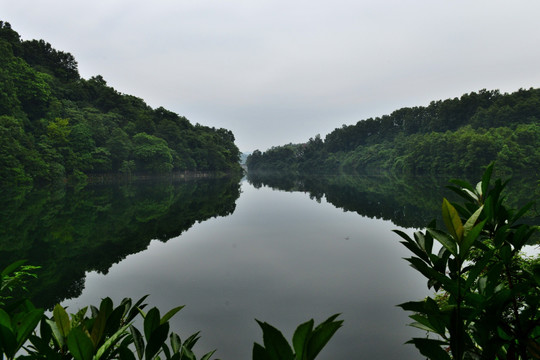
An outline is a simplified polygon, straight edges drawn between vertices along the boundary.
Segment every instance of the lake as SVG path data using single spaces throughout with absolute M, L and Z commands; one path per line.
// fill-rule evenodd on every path
M 141 182 L 126 184 L 92 185 L 81 189 L 63 188 L 4 193 L 0 201 L 3 228 L 0 233 L 2 261 L 24 258 L 41 266 L 40 279 L 32 288 L 31 295 L 38 305 L 48 307 L 59 301 L 72 312 L 89 304 L 98 305 L 101 298 L 109 296 L 118 304 L 123 297 L 139 298 L 150 293 L 147 303 L 164 311 L 179 305 L 187 306 L 172 319 L 171 326 L 183 339 L 199 330 L 202 336 L 194 350 L 199 356 L 216 348 L 215 357 L 225 360 L 250 359 L 253 342 L 262 342 L 262 333 L 254 319 L 265 321 L 279 328 L 289 341 L 296 326 L 312 318 L 318 323 L 338 312 L 344 323 L 317 359 L 417 359 L 422 358 L 412 345 L 403 344 L 413 336 L 423 336 L 423 332 L 407 326 L 408 314 L 395 306 L 400 303 L 420 299 L 429 294 L 424 280 L 401 258 L 410 256 L 392 229 L 400 229 L 409 233 L 437 215 L 442 191 L 440 187 L 402 179 L 376 178 L 281 179 L 252 177 L 247 179 L 205 179 L 186 181 Z

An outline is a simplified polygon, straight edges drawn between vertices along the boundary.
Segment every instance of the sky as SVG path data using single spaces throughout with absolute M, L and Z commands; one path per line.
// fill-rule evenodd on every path
M 0 20 L 9 22 L 23 40 L 44 39 L 56 49 L 74 54 L 83 78 L 102 75 L 109 85 L 122 93 L 137 96 L 154 108 L 161 106 L 199 124 L 232 130 L 241 151 L 265 150 L 273 146 L 305 142 L 319 133 L 323 139 L 333 129 L 369 118 L 388 114 L 402 107 L 427 106 L 431 101 L 452 98 L 483 89 L 513 92 L 521 88 L 540 87 L 540 0 L 355 0 L 154 0 L 150 1 L 128 0 L 0 0 Z

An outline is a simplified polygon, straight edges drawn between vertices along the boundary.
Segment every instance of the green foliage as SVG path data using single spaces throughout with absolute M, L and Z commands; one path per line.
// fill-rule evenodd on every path
M 402 243 L 415 255 L 406 259 L 410 265 L 428 279 L 428 286 L 444 294 L 436 299 L 428 296 L 425 300 L 408 302 L 400 305 L 404 310 L 415 312 L 410 316 L 414 321 L 411 325 L 435 335 L 435 338 L 414 338 L 409 342 L 415 345 L 423 355 L 431 359 L 519 359 L 540 358 L 540 267 L 537 260 L 530 262 L 522 258 L 520 253 L 538 227 L 521 223 L 521 218 L 531 205 L 516 210 L 505 207 L 503 192 L 507 183 L 500 180 L 490 183 L 493 165 L 489 165 L 481 181 L 475 187 L 462 180 L 453 180 L 450 189 L 463 198 L 464 203 L 452 203 L 443 199 L 442 214 L 446 231 L 437 227 L 435 223 L 430 224 L 425 232 L 419 231 L 414 234 L 414 238 L 400 231 L 396 231 L 403 239 Z M 435 251 L 434 242 L 441 244 L 440 250 Z
M 54 307 L 51 318 L 46 316 L 43 309 L 36 309 L 29 300 L 20 299 L 7 306 L 0 302 L 0 358 L 15 359 L 73 359 L 78 360 L 135 359 L 134 352 L 139 360 L 154 359 L 197 360 L 192 349 L 199 338 L 197 333 L 189 337 L 182 343 L 178 334 L 169 331 L 169 320 L 184 307 L 181 306 L 172 309 L 162 316 L 157 308 L 150 309 L 146 314 L 143 310 L 148 306 L 144 303 L 146 295 L 134 303 L 130 298 L 124 298 L 116 308 L 110 298 L 103 299 L 99 307 L 91 306 L 82 308 L 74 314 L 69 315 L 64 307 L 58 304 Z M 11 293 L 14 287 L 21 287 L 24 283 L 24 276 L 33 275 L 34 267 L 23 266 L 24 261 L 18 261 L 5 268 L 0 274 L 0 293 L 5 300 L 6 292 Z M 143 336 L 135 324 L 138 317 L 142 317 Z M 213 352 L 204 355 L 201 359 L 209 359 Z M 26 354 L 22 356 L 23 346 Z M 36 331 L 39 325 L 39 335 Z
M 19 352 L 41 320 L 44 313 L 43 309 L 36 309 L 28 300 L 12 300 L 18 289 L 24 289 L 29 277 L 35 277 L 35 271 L 38 267 L 24 265 L 25 261 L 18 261 L 4 268 L 0 274 L 0 355 L 5 355 L 8 359 L 12 359 Z
M 313 360 L 320 352 L 339 328 L 342 326 L 343 320 L 335 320 L 340 314 L 335 314 L 314 328 L 314 320 L 312 319 L 298 326 L 294 333 L 292 340 L 292 348 L 279 330 L 265 322 L 257 321 L 263 332 L 263 338 L 264 346 L 257 343 L 254 344 L 252 360 Z
M 172 171 L 219 171 L 225 173 L 240 172 L 239 151 L 234 142 L 234 136 L 227 130 L 192 125 L 187 119 L 160 107 L 154 110 L 139 98 L 117 92 L 99 74 L 87 80 L 79 77 L 77 63 L 71 54 L 56 50 L 48 43 L 42 40 L 21 41 L 19 36 L 8 23 L 0 22 L 0 132 L 2 163 L 0 167 L 0 183 L 9 184 L 24 182 L 48 182 L 85 175 L 109 173 L 168 173 Z M 9 119 L 8 130 L 2 129 Z
M 22 260 L 19 260 L 6 267 L 0 274 L 0 305 L 5 305 L 6 301 L 13 298 L 12 294 L 16 291 L 19 290 L 27 291 L 26 285 L 30 279 L 37 277 L 35 271 L 40 268 L 39 266 L 24 265 L 26 261 Z
M 145 133 L 138 133 L 133 138 L 134 149 L 133 150 L 134 159 L 137 165 L 137 168 L 144 171 L 153 172 L 166 172 L 171 170 L 173 166 L 172 163 L 172 157 L 171 152 L 165 140 Z
M 354 125 L 344 125 L 328 134 L 323 141 L 319 138 L 311 139 L 304 144 L 277 146 L 264 152 L 256 151 L 245 161 L 249 171 L 297 172 L 307 174 L 318 173 L 333 174 L 340 172 L 351 174 L 360 174 L 387 171 L 409 174 L 451 174 L 455 175 L 478 174 L 492 161 L 498 161 L 498 172 L 513 173 L 527 172 L 540 167 L 540 126 L 540 89 L 530 89 L 502 95 L 497 91 L 482 91 L 466 94 L 459 98 L 433 102 L 426 107 L 402 108 L 379 118 L 362 120 Z
M 170 331 L 169 321 L 183 306 L 177 307 L 172 309 L 162 317 L 158 309 L 154 307 L 146 313 L 142 310 L 148 305 L 144 303 L 146 295 L 134 303 L 131 299 L 125 297 L 116 308 L 110 298 L 103 299 L 98 307 L 93 306 L 85 307 L 74 314 L 69 315 L 61 305 L 56 305 L 50 318 L 43 316 L 41 323 L 39 335 L 26 336 L 30 343 L 26 348 L 27 354 L 23 359 L 73 359 L 78 360 L 121 359 L 135 359 L 134 353 L 139 360 L 160 358 L 169 359 L 195 359 L 192 349 L 198 339 L 198 334 L 194 334 L 182 343 L 178 335 Z M 142 324 L 144 331 L 144 337 L 135 324 L 138 317 L 142 317 Z M 214 352 L 210 352 L 201 358 L 208 359 Z

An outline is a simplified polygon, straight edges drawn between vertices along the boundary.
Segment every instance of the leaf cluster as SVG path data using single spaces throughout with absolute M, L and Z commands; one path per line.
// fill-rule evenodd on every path
M 335 314 L 318 325 L 314 329 L 314 320 L 312 319 L 298 326 L 294 333 L 292 340 L 292 349 L 280 330 L 265 322 L 257 321 L 263 332 L 263 338 L 264 346 L 257 343 L 254 344 L 252 360 L 313 360 L 320 352 L 335 333 L 342 325 L 343 320 L 335 320 L 340 314 Z
M 504 189 L 507 183 L 497 180 L 491 185 L 492 163 L 484 174 L 481 182 L 474 186 L 460 180 L 454 180 L 449 188 L 457 193 L 465 201 L 458 204 L 443 200 L 442 209 L 445 231 L 432 222 L 425 231 L 417 231 L 412 238 L 399 230 L 395 232 L 403 238 L 402 244 L 415 255 L 406 259 L 410 265 L 428 279 L 427 286 L 444 294 L 436 299 L 429 297 L 423 300 L 407 302 L 398 306 L 414 313 L 411 317 L 414 321 L 411 325 L 433 334 L 435 338 L 414 338 L 409 342 L 414 344 L 424 356 L 434 359 L 517 359 L 540 358 L 540 267 L 537 260 L 530 262 L 521 257 L 521 252 L 538 226 L 523 224 L 519 220 L 531 205 L 518 210 L 510 209 L 504 205 Z M 434 242 L 440 244 L 440 250 L 434 251 Z

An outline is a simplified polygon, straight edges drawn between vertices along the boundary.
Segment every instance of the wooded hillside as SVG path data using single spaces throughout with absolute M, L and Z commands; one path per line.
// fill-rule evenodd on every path
M 163 108 L 152 109 L 142 99 L 116 91 L 99 75 L 86 79 L 79 77 L 77 60 L 69 53 L 56 50 L 44 40 L 23 41 L 18 33 L 12 29 L 8 22 L 0 22 L 0 183 L 43 181 L 47 182 L 68 178 L 83 178 L 89 174 L 118 173 L 165 173 L 173 171 L 217 171 L 221 172 L 240 171 L 239 160 L 240 153 L 236 145 L 233 133 L 229 130 L 191 124 L 189 120 Z
M 497 161 L 497 170 L 506 172 L 537 171 L 540 167 L 540 89 L 525 89 L 509 94 L 501 94 L 498 90 L 473 92 L 457 98 L 431 102 L 429 106 L 398 109 L 389 115 L 359 121 L 354 125 L 344 125 L 328 134 L 324 140 L 317 136 L 302 144 L 291 144 L 275 147 L 263 152 L 257 150 L 249 157 L 247 164 L 249 171 L 288 171 L 304 173 L 361 173 L 392 170 L 407 173 L 443 173 L 458 174 L 479 172 L 492 161 Z

